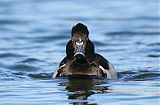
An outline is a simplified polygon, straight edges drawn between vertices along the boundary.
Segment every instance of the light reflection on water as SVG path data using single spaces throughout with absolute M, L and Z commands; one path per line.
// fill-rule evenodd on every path
M 159 51 L 160 39 L 158 5 L 158 0 L 130 0 L 126 1 L 118 0 L 107 1 L 103 0 L 101 2 L 97 0 L 93 1 L 66 1 L 34 0 L 27 1 L 25 0 L 1 0 L 0 3 L 0 104 L 3 105 L 43 105 L 41 104 L 49 105 L 53 104 L 64 105 L 69 104 L 80 105 L 78 104 L 91 105 L 101 104 L 104 105 L 109 104 L 113 105 L 126 104 L 137 104 L 135 105 L 150 104 L 155 105 L 159 104 L 159 99 L 160 89 L 159 78 L 160 74 L 159 69 L 159 65 L 160 49 Z M 70 31 L 73 25 L 79 22 L 81 22 L 87 25 L 90 31 L 90 38 L 94 43 L 96 47 L 96 52 L 101 54 L 114 64 L 118 73 L 118 80 L 88 79 L 89 78 L 51 79 L 52 73 L 57 68 L 59 63 L 65 55 L 65 46 L 70 37 Z

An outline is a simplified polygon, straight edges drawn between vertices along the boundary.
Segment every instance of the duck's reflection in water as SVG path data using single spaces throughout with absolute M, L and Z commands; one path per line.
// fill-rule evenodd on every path
M 102 84 L 107 84 L 106 80 L 98 79 L 92 79 L 88 77 L 81 77 L 75 78 L 71 77 L 67 79 L 70 81 L 63 83 L 59 84 L 62 86 L 66 86 L 66 88 L 65 88 L 68 92 L 68 98 L 71 104 L 72 103 L 74 105 L 97 105 L 97 103 L 93 103 L 87 102 L 90 100 L 86 100 L 92 95 L 97 94 L 104 94 L 109 92 L 107 91 L 109 86 L 105 86 Z

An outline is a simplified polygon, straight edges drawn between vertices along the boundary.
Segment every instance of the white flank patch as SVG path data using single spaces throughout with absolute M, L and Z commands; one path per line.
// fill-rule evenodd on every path
M 64 64 L 60 66 L 59 69 L 55 71 L 52 77 L 55 78 L 57 76 L 58 72 L 58 70 L 62 68 L 66 66 L 66 64 Z
M 53 74 L 52 78 L 55 78 L 58 72 L 58 70 L 56 70 Z
M 63 68 L 63 67 L 67 65 L 65 64 L 64 64 L 60 66 L 59 69 Z
M 99 66 L 100 69 L 106 74 L 107 74 L 107 79 L 112 79 L 112 77 L 109 71 L 109 70 L 104 69 L 102 66 Z
M 100 69 L 105 72 L 105 69 L 101 66 L 99 66 Z
M 117 75 L 113 65 L 109 62 L 108 65 L 109 63 L 109 70 L 105 69 L 101 66 L 98 67 L 101 69 L 106 75 L 107 73 L 107 79 L 117 79 Z

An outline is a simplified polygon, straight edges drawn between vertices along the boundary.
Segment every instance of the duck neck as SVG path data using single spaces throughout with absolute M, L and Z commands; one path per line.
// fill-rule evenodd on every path
M 94 48 L 94 44 L 89 40 L 88 39 L 85 49 L 85 52 L 86 50 L 85 54 L 88 62 L 91 63 L 94 59 L 95 52 Z
M 67 58 L 71 60 L 72 59 L 74 59 L 74 50 L 73 45 L 71 40 L 67 43 L 66 50 Z

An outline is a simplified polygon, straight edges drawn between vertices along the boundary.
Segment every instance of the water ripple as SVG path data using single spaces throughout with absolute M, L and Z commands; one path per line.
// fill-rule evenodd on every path
M 159 58 L 160 56 L 160 55 L 155 54 L 152 54 L 148 55 L 148 57 L 155 58 Z
M 160 72 L 159 71 L 155 71 L 151 70 L 153 71 L 145 70 L 141 70 L 137 71 L 129 71 L 119 72 L 118 75 L 119 79 L 128 80 L 126 81 L 130 80 L 128 81 L 132 80 L 135 81 L 133 80 L 139 81 L 137 80 L 141 81 L 154 80 L 155 80 L 159 78 L 160 76 Z
M 13 53 L 0 53 L 0 58 L 8 58 L 15 57 L 13 58 L 18 57 L 24 57 L 24 55 L 21 55 Z
M 28 58 L 19 62 L 20 63 L 30 63 L 39 62 L 43 62 L 45 61 L 34 58 Z
M 9 67 L 11 70 L 21 71 L 32 72 L 37 71 L 38 68 L 30 65 L 22 64 L 16 64 Z
M 40 73 L 38 74 L 28 74 L 28 76 L 34 79 L 51 79 L 53 74 L 54 73 Z
M 105 34 L 108 35 L 159 35 L 160 33 L 160 32 L 138 32 L 134 31 L 136 32 L 128 31 L 122 31 L 120 32 L 109 32 Z
M 58 36 L 51 35 L 53 36 L 47 36 L 37 37 L 33 39 L 32 40 L 36 42 L 43 43 L 43 42 L 47 42 L 47 43 L 51 41 L 56 41 L 66 39 L 70 37 L 63 35 L 64 36 L 56 35 Z

